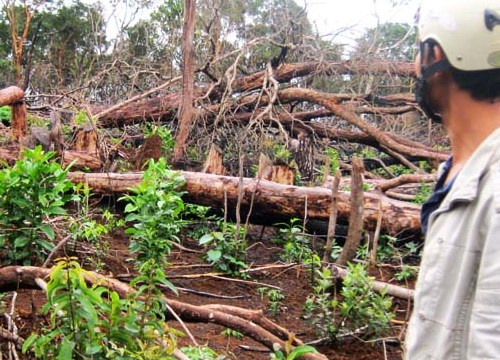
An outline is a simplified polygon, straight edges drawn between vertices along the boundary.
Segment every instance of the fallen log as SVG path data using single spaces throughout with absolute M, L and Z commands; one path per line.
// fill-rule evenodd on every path
M 328 188 L 313 187 L 309 188 L 278 184 L 270 181 L 247 178 L 243 178 L 242 192 L 243 196 L 241 206 L 242 212 L 247 212 L 253 197 L 252 217 L 271 224 L 285 219 L 294 217 L 328 221 L 331 197 L 331 192 Z M 187 181 L 184 189 L 187 193 L 183 198 L 188 202 L 224 209 L 226 196 L 228 209 L 235 209 L 239 193 L 238 184 L 240 178 L 185 171 L 181 173 Z M 383 209 L 382 228 L 388 233 L 393 235 L 406 231 L 417 234 L 420 230 L 419 215 L 420 207 L 416 205 L 383 197 Z M 96 193 L 124 193 L 137 184 L 142 180 L 142 173 L 80 173 L 74 172 L 69 174 L 69 180 L 78 183 L 86 183 Z M 379 211 L 379 194 L 366 192 L 364 199 L 364 223 L 365 229 L 375 229 Z M 338 201 L 338 210 L 339 220 L 346 222 L 349 216 L 351 205 L 349 193 L 340 191 Z M 307 214 L 304 213 L 307 208 Z
M 287 83 L 293 79 L 313 74 L 322 74 L 328 76 L 344 74 L 382 74 L 406 76 L 415 76 L 413 63 L 409 62 L 396 63 L 383 61 L 379 62 L 355 62 L 351 61 L 335 62 L 317 62 L 282 64 L 272 76 L 280 83 Z M 110 107 L 96 106 L 90 106 L 92 114 L 99 114 L 101 124 L 106 125 L 124 122 L 129 122 L 158 119 L 168 116 L 173 118 L 181 101 L 180 93 L 171 93 L 162 96 L 130 104 L 109 112 Z M 240 93 L 257 89 L 261 87 L 267 77 L 265 70 L 243 77 L 237 78 L 233 86 L 233 92 Z M 209 87 L 195 89 L 196 97 L 203 97 Z M 214 93 L 222 93 L 222 89 L 215 89 Z
M 288 339 L 294 336 L 283 328 L 273 323 L 266 318 L 261 311 L 252 311 L 230 307 L 226 312 L 224 306 L 217 308 L 210 306 L 198 306 L 165 297 L 164 298 L 167 303 L 182 320 L 187 321 L 213 323 L 234 329 L 250 337 L 266 346 L 272 351 L 274 345 L 279 344 L 283 349 Z M 35 279 L 47 280 L 50 274 L 50 269 L 30 266 L 8 266 L 0 269 L 0 292 L 21 288 L 34 289 L 39 288 Z M 89 272 L 85 277 L 85 281 L 90 284 L 98 284 L 118 293 L 121 297 L 125 297 L 136 290 L 128 285 L 117 280 L 94 272 Z M 319 353 L 304 354 L 301 359 L 318 360 L 326 360 L 325 356 Z M 171 319 L 171 314 L 167 311 L 166 317 Z

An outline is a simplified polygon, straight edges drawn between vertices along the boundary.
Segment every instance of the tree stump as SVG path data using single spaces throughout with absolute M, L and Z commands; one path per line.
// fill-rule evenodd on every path
M 0 106 L 10 105 L 12 107 L 11 124 L 11 139 L 14 141 L 18 141 L 23 138 L 26 133 L 27 129 L 27 112 L 26 105 L 23 99 L 24 97 L 24 91 L 18 87 L 13 86 L 0 90 Z

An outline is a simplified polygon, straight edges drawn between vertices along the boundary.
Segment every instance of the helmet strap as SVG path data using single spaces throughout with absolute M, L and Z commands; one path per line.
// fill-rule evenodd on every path
M 423 112 L 427 116 L 432 120 L 437 123 L 442 123 L 442 118 L 440 114 L 436 113 L 432 107 L 429 102 L 428 95 L 428 79 L 436 73 L 449 70 L 451 66 L 448 59 L 444 58 L 428 66 L 421 65 L 421 73 L 417 80 L 415 91 L 416 101 Z M 420 45 L 421 50 L 421 54 L 424 54 L 424 46 L 425 46 L 422 42 Z

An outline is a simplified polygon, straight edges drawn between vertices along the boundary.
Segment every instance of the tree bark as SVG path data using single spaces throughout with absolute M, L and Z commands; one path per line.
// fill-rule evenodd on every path
M 194 47 L 193 43 L 195 23 L 195 14 L 196 0 L 184 0 L 184 13 L 183 36 L 182 46 L 183 62 L 182 69 L 183 73 L 182 84 L 182 99 L 181 106 L 179 110 L 179 122 L 176 137 L 175 146 L 173 152 L 173 162 L 176 163 L 185 158 L 186 144 L 194 119 L 193 103 L 194 87 Z
M 252 219 L 270 224 L 288 219 L 292 217 L 322 220 L 327 222 L 330 214 L 331 190 L 326 188 L 314 187 L 313 188 L 284 185 L 264 180 L 243 178 L 243 188 L 242 211 L 247 212 L 250 207 L 252 196 L 254 197 Z M 184 189 L 187 193 L 184 197 L 185 201 L 221 209 L 225 206 L 225 193 L 227 196 L 227 205 L 231 216 L 235 209 L 238 197 L 238 177 L 233 177 L 183 171 L 181 173 L 187 181 Z M 393 235 L 406 231 L 414 234 L 420 232 L 420 223 L 419 219 L 420 207 L 416 205 L 387 198 L 384 198 L 382 228 L 388 233 Z M 70 173 L 69 177 L 73 182 L 82 183 L 87 183 L 95 193 L 124 193 L 142 181 L 142 173 L 115 174 L 111 173 Z M 366 229 L 375 229 L 379 211 L 379 195 L 366 192 L 364 198 L 364 224 Z M 337 205 L 340 220 L 346 221 L 350 213 L 351 203 L 349 193 L 340 191 Z M 306 197 L 308 202 L 306 215 L 304 213 Z
M 23 101 L 16 103 L 12 105 L 11 123 L 11 137 L 13 141 L 18 141 L 23 138 L 26 133 L 27 129 L 27 110 L 26 103 Z
M 359 246 L 362 234 L 363 228 L 364 204 L 363 177 L 364 169 L 362 159 L 358 157 L 352 157 L 352 170 L 351 193 L 351 205 L 349 217 L 349 226 L 347 238 L 340 256 L 337 263 L 341 266 L 344 266 L 353 259 Z
M 11 86 L 0 90 L 0 106 L 11 105 L 24 99 L 24 91 L 20 88 L 15 86 Z

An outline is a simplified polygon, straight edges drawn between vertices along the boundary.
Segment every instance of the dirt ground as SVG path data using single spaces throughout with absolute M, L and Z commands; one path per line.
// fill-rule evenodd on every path
M 175 248 L 170 257 L 171 266 L 167 270 L 167 274 L 172 283 L 180 289 L 178 300 L 193 304 L 225 304 L 250 309 L 263 309 L 271 320 L 288 329 L 306 343 L 319 339 L 313 327 L 303 316 L 304 301 L 311 292 L 310 275 L 306 270 L 292 266 L 285 267 L 279 260 L 279 249 L 271 240 L 275 234 L 275 229 L 265 228 L 262 233 L 262 226 L 253 226 L 250 232 L 247 263 L 251 264 L 253 268 L 269 266 L 266 270 L 253 272 L 250 279 L 243 281 L 239 279 L 217 278 L 210 276 L 211 268 L 203 261 L 201 254 L 189 250 L 202 250 L 194 239 L 184 238 L 182 242 L 183 249 Z M 376 360 L 380 359 L 397 360 L 402 359 L 402 349 L 399 341 L 404 335 L 404 330 L 408 313 L 408 303 L 397 298 L 393 300 L 396 316 L 389 337 L 368 342 L 351 337 L 334 344 L 314 345 L 318 350 L 332 360 Z M 220 335 L 224 328 L 220 325 L 196 323 L 186 323 L 199 344 L 207 345 L 228 359 L 248 360 L 269 359 L 269 351 L 262 345 L 247 337 L 240 339 Z M 21 336 L 27 337 L 42 321 L 39 310 L 45 299 L 42 291 L 20 290 L 15 305 L 15 320 Z M 133 264 L 129 260 L 128 241 L 124 235 L 117 235 L 111 240 L 105 261 L 106 265 L 102 272 L 123 279 L 128 279 L 133 272 Z M 278 286 L 285 296 L 278 315 L 272 316 L 267 309 L 269 304 L 261 295 L 257 289 L 265 284 Z M 387 281 L 392 274 L 377 271 L 377 280 Z M 180 345 L 191 345 L 187 336 L 180 341 Z M 178 323 L 172 322 L 172 326 L 181 329 Z M 11 295 L 5 298 L 8 306 Z M 197 277 L 184 277 L 198 273 Z M 86 254 L 80 254 L 83 260 Z M 171 292 L 172 298 L 177 296 Z

